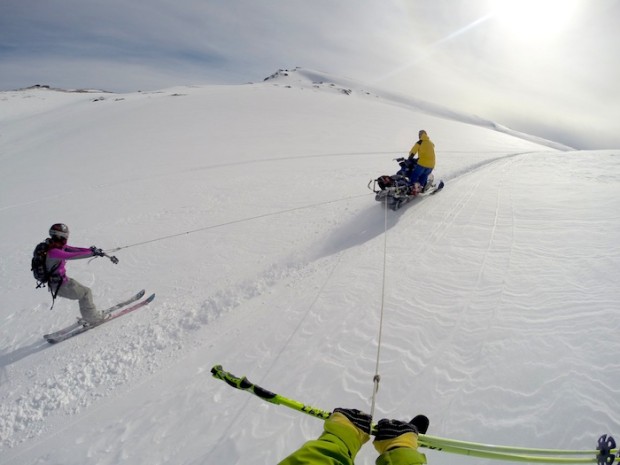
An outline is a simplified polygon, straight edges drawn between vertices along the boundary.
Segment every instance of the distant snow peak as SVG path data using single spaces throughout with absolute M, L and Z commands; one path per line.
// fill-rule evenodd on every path
M 265 78 L 263 82 L 271 81 L 275 85 L 282 85 L 288 88 L 305 88 L 324 89 L 338 92 L 346 95 L 350 95 L 355 91 L 351 87 L 337 83 L 336 80 L 332 79 L 326 74 L 297 67 L 292 69 L 280 69 L 271 75 Z M 362 93 L 370 95 L 368 92 L 362 91 Z
M 267 81 L 277 79 L 283 77 L 287 77 L 293 72 L 297 71 L 298 68 L 294 68 L 293 70 L 284 69 L 280 69 L 271 75 L 265 78 L 263 81 Z
M 113 93 L 108 91 L 103 90 L 91 89 L 65 89 L 52 87 L 49 85 L 36 84 L 31 86 L 19 89 L 16 91 L 39 90 L 47 90 L 59 92 L 76 93 Z

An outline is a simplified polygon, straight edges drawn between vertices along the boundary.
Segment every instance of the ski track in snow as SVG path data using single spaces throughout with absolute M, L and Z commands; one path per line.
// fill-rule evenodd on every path
M 35 381 L 29 389 L 14 401 L 9 397 L 4 400 L 2 412 L 0 435 L 4 447 L 12 447 L 21 442 L 47 432 L 46 419 L 51 416 L 75 415 L 87 408 L 99 399 L 111 395 L 130 381 L 154 373 L 163 368 L 163 359 L 174 357 L 191 339 L 192 335 L 222 315 L 242 306 L 245 302 L 267 293 L 275 283 L 288 279 L 293 275 L 304 274 L 307 263 L 275 266 L 249 281 L 222 290 L 189 308 L 182 308 L 170 302 L 161 303 L 156 297 L 156 305 L 139 310 L 141 320 L 152 319 L 158 322 L 136 332 L 130 330 L 135 326 L 127 321 L 114 322 L 125 330 L 123 336 L 114 334 L 114 342 L 122 344 L 113 349 L 108 348 L 96 353 L 89 352 L 77 356 L 71 352 L 71 361 L 65 360 L 58 364 L 64 368 L 49 378 L 38 380 L 34 371 L 26 376 Z M 383 226 L 369 219 L 368 212 L 364 209 L 357 219 L 365 224 L 360 224 L 355 221 L 344 225 L 329 237 L 321 255 L 335 255 L 341 251 L 370 240 L 384 232 Z M 6 354 L 0 359 L 4 370 L 20 358 L 20 353 Z M 47 347 L 47 343 L 40 342 L 21 352 L 31 355 Z M 374 232 L 359 235 L 361 242 L 351 240 L 352 232 L 365 231 L 374 224 Z M 108 333 L 104 337 L 109 339 L 111 328 L 106 327 L 91 331 L 87 337 L 97 337 L 94 333 Z M 462 176 L 497 160 L 489 160 L 477 164 L 456 177 Z M 13 373 L 4 373 L 3 378 L 13 378 Z M 47 349 L 61 351 L 61 345 Z M 199 342 L 191 341 L 190 346 Z
M 31 380 L 31 387 L 17 399 L 3 398 L 1 436 L 5 447 L 44 433 L 43 425 L 46 417 L 56 414 L 73 415 L 88 407 L 97 399 L 110 395 L 131 379 L 154 373 L 166 363 L 162 359 L 170 358 L 187 344 L 191 345 L 200 343 L 192 340 L 192 334 L 212 321 L 242 305 L 247 301 L 262 296 L 275 283 L 304 273 L 304 266 L 295 264 L 288 267 L 274 267 L 249 283 L 239 283 L 235 287 L 221 291 L 190 308 L 169 303 L 161 303 L 155 308 L 146 307 L 138 311 L 143 319 L 153 319 L 157 322 L 146 327 L 138 326 L 128 318 L 117 320 L 113 334 L 111 324 L 89 331 L 86 337 L 112 339 L 113 344 L 99 352 L 65 353 L 63 346 L 85 343 L 85 336 L 47 348 L 60 352 L 55 360 L 63 369 L 49 378 L 38 380 L 36 371 L 26 373 L 26 378 Z M 2 357 L 4 369 L 10 371 L 10 363 L 17 358 L 9 354 Z M 14 372 L 2 375 L 10 384 L 15 379 Z M 43 341 L 36 348 L 49 345 Z
M 377 348 L 384 233 L 387 241 L 386 289 L 378 415 L 400 417 L 421 412 L 432 414 L 432 429 L 444 437 L 528 446 L 590 448 L 590 433 L 618 423 L 613 408 L 618 392 L 618 365 L 602 351 L 602 341 L 612 337 L 618 292 L 611 278 L 618 275 L 619 251 L 609 231 L 618 231 L 618 216 L 602 214 L 619 210 L 616 185 L 619 178 L 617 155 L 584 152 L 572 157 L 520 142 L 504 153 L 493 146 L 509 137 L 502 135 L 477 151 L 439 150 L 442 169 L 436 176 L 449 182 L 441 194 L 412 202 L 399 212 L 386 212 L 371 196 L 347 199 L 370 178 L 396 171 L 384 151 L 364 151 L 362 142 L 348 152 L 331 140 L 319 154 L 295 152 L 297 137 L 281 141 L 296 155 L 282 156 L 265 148 L 255 160 L 227 161 L 236 156 L 192 159 L 180 165 L 155 164 L 131 180 L 124 175 L 100 178 L 92 189 L 78 183 L 55 195 L 75 203 L 75 210 L 54 205 L 51 214 L 37 207 L 45 197 L 36 191 L 14 197 L 0 208 L 2 215 L 21 221 L 20 211 L 39 213 L 45 225 L 61 212 L 77 222 L 75 236 L 87 242 L 122 237 L 125 245 L 230 222 L 219 231 L 206 231 L 176 241 L 164 240 L 119 251 L 120 268 L 98 259 L 87 266 L 71 263 L 69 272 L 94 289 L 97 300 L 107 305 L 142 286 L 158 295 L 152 305 L 54 347 L 39 340 L 39 333 L 66 324 L 76 307 L 60 301 L 52 314 L 42 293 L 3 315 L 6 326 L 32 329 L 10 335 L 0 357 L 0 446 L 2 464 L 81 463 L 70 451 L 75 448 L 95 463 L 223 463 L 275 463 L 320 429 L 316 420 L 264 403 L 210 378 L 209 368 L 217 363 L 264 386 L 326 409 L 342 406 L 366 408 L 370 401 Z M 10 288 L 25 295 L 32 282 L 8 263 L 23 263 L 23 248 L 7 250 L 0 271 Z M 452 133 L 455 145 L 479 140 L 480 128 L 437 125 L 437 132 Z M 455 458 L 429 452 L 430 464 L 452 463 Z M 374 463 L 374 452 L 367 446 L 357 459 L 360 464 Z M 267 187 L 277 178 L 285 195 L 274 199 Z M 282 109 L 295 97 L 308 103 L 307 92 L 286 95 Z M 57 450 L 54 441 L 69 437 L 70 448 Z M 301 167 L 291 174 L 294 161 Z
M 241 307 L 246 302 L 268 293 L 275 284 L 309 273 L 315 266 L 301 263 L 267 270 L 261 277 L 222 291 L 205 300 L 196 308 L 181 308 L 170 303 L 160 303 L 156 308 L 140 310 L 141 319 L 148 317 L 158 323 L 144 327 L 125 321 L 119 322 L 127 332 L 122 335 L 107 328 L 96 335 L 100 338 L 112 338 L 121 346 L 98 353 L 87 353 L 60 364 L 65 369 L 52 377 L 35 382 L 30 389 L 15 402 L 13 411 L 3 411 L 2 418 L 13 427 L 12 434 L 4 429 L 5 447 L 47 432 L 45 419 L 49 416 L 76 415 L 103 397 L 120 394 L 124 385 L 152 375 L 173 363 L 166 359 L 185 356 L 188 344 L 194 350 L 202 344 L 190 336 L 221 316 Z M 493 179 L 498 186 L 495 191 L 475 177 L 472 184 L 465 173 L 458 181 L 468 183 L 469 192 L 441 211 L 441 218 L 424 235 L 424 240 L 412 247 L 414 256 L 442 240 L 446 227 L 460 223 L 460 213 L 467 207 L 470 211 L 493 215 L 487 222 L 493 227 L 487 232 L 486 248 L 477 247 L 476 252 L 481 258 L 477 269 L 469 270 L 474 277 L 472 286 L 458 290 L 434 289 L 437 294 L 469 293 L 470 297 L 447 327 L 434 317 L 425 327 L 445 328 L 446 335 L 437 339 L 441 341 L 439 346 L 412 327 L 417 337 L 435 348 L 422 344 L 424 357 L 405 340 L 388 338 L 383 350 L 383 366 L 388 368 L 396 361 L 413 375 L 419 376 L 423 366 L 437 370 L 450 347 L 455 347 L 458 338 L 470 333 L 477 342 L 458 356 L 466 361 L 473 359 L 483 360 L 483 354 L 493 351 L 493 343 L 479 337 L 493 331 L 494 315 L 486 315 L 487 326 L 482 328 L 477 325 L 480 315 L 467 316 L 477 305 L 471 298 L 477 290 L 489 284 L 484 272 L 494 249 L 507 248 L 500 256 L 504 263 L 492 265 L 510 268 L 514 238 L 514 213 L 511 200 L 501 199 L 512 194 L 502 191 L 501 185 L 507 173 L 519 165 L 518 157 L 490 165 L 484 179 Z M 323 344 L 322 352 L 342 354 L 351 364 L 338 363 L 338 370 L 348 367 L 341 375 L 342 386 L 333 386 L 365 402 L 369 394 L 356 378 L 359 371 L 367 371 L 373 361 L 373 352 L 359 353 L 358 347 L 340 343 L 332 347 Z M 376 321 L 371 317 L 360 320 L 366 328 L 360 330 L 357 314 L 356 323 L 344 324 L 345 328 L 355 328 L 342 334 L 342 341 L 355 341 L 372 332 Z M 446 400 L 445 409 L 449 411 L 462 409 L 461 401 L 468 391 L 466 383 L 460 393 L 450 391 L 442 392 L 439 386 L 433 386 Z M 273 365 L 303 326 L 304 320 L 312 312 L 310 307 L 273 359 Z M 494 198 L 494 205 L 486 212 L 470 206 L 482 197 L 475 193 L 480 189 L 487 191 L 486 202 Z M 396 306 L 396 316 L 402 311 L 403 319 L 410 310 L 410 302 L 406 300 Z M 331 238 L 338 246 L 330 251 L 335 254 L 349 248 L 340 241 L 336 232 Z M 307 380 L 313 376 L 311 372 L 300 379 L 299 392 L 307 391 Z M 360 231 L 355 221 L 341 226 L 343 231 Z M 337 324 L 318 315 L 320 326 Z M 464 372 L 460 375 L 463 380 L 475 378 L 477 374 Z M 497 224 L 502 225 L 507 237 L 500 237 L 497 232 Z M 505 292 L 505 283 L 493 293 L 499 297 Z M 271 347 L 265 346 L 258 352 L 266 355 Z M 537 390 L 527 395 L 546 397 Z M 501 205 L 510 207 L 507 212 L 498 211 Z M 410 209 L 400 212 L 399 223 Z M 512 392 L 506 391 L 503 396 L 513 397 Z M 450 376 L 453 382 L 458 374 L 453 372 Z M 446 316 L 447 307 L 438 313 Z M 372 234 L 365 239 L 370 240 L 379 234 Z M 549 384 L 563 383 L 561 378 Z M 58 425 L 59 419 L 46 425 Z M 266 368 L 263 372 L 266 377 L 270 371 Z M 261 437 L 254 430 L 252 437 Z M 61 349 L 61 345 L 48 350 Z M 365 244 L 352 242 L 359 247 Z M 486 304 L 484 308 L 497 306 Z M 91 331 L 93 338 L 97 331 Z
M 61 192 L 56 192 L 51 195 L 47 194 L 39 198 L 22 203 L 0 206 L 0 212 L 39 203 L 45 203 L 51 200 L 61 202 L 63 198 L 82 195 L 88 191 L 99 190 L 104 191 L 124 185 L 167 178 L 192 173 L 242 166 L 249 166 L 256 164 L 279 162 L 295 162 L 301 159 L 307 159 L 343 157 L 352 157 L 369 156 L 372 160 L 389 154 L 395 157 L 402 156 L 402 152 L 348 152 L 344 153 L 329 153 L 305 155 L 301 154 L 286 157 L 264 158 L 260 160 L 248 160 L 236 162 L 215 164 L 207 166 L 195 166 L 172 171 L 168 170 L 163 173 L 128 177 L 124 180 L 111 183 L 96 184 L 80 192 L 72 190 Z M 489 163 L 493 163 L 496 159 L 487 159 L 472 165 L 468 165 L 456 171 L 450 173 L 444 178 L 446 181 L 466 174 Z M 505 153 L 499 158 L 517 156 L 530 152 Z M 497 152 L 489 152 L 490 156 Z

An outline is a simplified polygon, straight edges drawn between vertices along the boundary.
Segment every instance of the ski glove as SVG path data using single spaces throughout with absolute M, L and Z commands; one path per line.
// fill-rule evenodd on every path
M 373 444 L 376 450 L 381 454 L 392 449 L 404 447 L 405 448 L 417 449 L 418 445 L 418 430 L 413 424 L 395 420 L 382 419 L 378 423 L 376 437 Z
M 368 435 L 370 433 L 372 417 L 369 415 L 356 409 L 335 408 L 333 414 L 338 412 L 342 414 L 355 426 Z
M 103 253 L 102 249 L 98 248 L 95 246 L 91 246 L 90 249 L 94 256 L 98 256 L 102 257 L 105 256 L 104 251 Z
M 336 408 L 324 424 L 324 432 L 319 439 L 333 442 L 334 438 L 344 446 L 348 452 L 348 456 L 353 460 L 363 444 L 371 438 L 367 432 L 370 428 L 371 416 L 354 409 L 346 409 Z M 359 427 L 365 428 L 365 431 Z
M 426 434 L 427 431 L 429 427 L 430 423 L 429 419 L 425 415 L 419 414 L 412 419 L 409 423 L 416 427 L 417 430 L 419 434 Z

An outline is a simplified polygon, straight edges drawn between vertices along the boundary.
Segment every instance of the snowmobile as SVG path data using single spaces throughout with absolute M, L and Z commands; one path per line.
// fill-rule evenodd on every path
M 421 197 L 431 195 L 436 193 L 444 187 L 444 183 L 441 179 L 437 185 L 434 181 L 434 176 L 431 172 L 424 187 L 417 183 L 411 186 L 409 176 L 417 164 L 417 159 L 406 159 L 401 157 L 396 159 L 400 167 L 399 171 L 393 175 L 384 175 L 372 180 L 368 184 L 368 188 L 375 193 L 375 201 L 384 202 L 386 206 L 392 210 L 396 211 L 403 205 L 417 197 Z

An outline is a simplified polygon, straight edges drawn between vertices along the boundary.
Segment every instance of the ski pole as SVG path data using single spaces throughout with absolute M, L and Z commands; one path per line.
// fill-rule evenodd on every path
M 420 446 L 434 450 L 473 457 L 522 462 L 571 464 L 578 463 L 597 463 L 597 454 L 602 455 L 601 450 L 576 450 L 540 449 L 490 445 L 486 444 L 454 440 L 423 434 L 419 434 L 418 439 Z M 233 388 L 248 392 L 268 402 L 278 405 L 282 405 L 318 418 L 327 419 L 332 413 L 327 411 L 298 402 L 267 390 L 251 382 L 245 376 L 240 378 L 224 370 L 221 365 L 216 365 L 210 370 L 214 378 L 224 381 Z M 591 457 L 554 457 L 550 455 L 588 455 Z M 617 453 L 618 449 L 606 449 L 607 455 Z M 376 434 L 376 424 L 372 424 L 371 429 L 371 434 Z M 532 454 L 543 454 L 549 456 L 530 455 Z M 607 465 L 611 465 L 610 461 Z
M 245 377 L 239 378 L 228 372 L 224 371 L 222 365 L 216 365 L 211 370 L 212 375 L 216 378 L 224 381 L 231 387 L 251 393 L 268 402 L 278 405 L 282 405 L 301 412 L 323 419 L 327 419 L 332 413 L 306 405 L 299 402 L 271 392 L 259 386 L 252 383 Z
M 599 452 L 596 450 L 570 450 L 556 449 L 532 448 L 509 446 L 503 446 L 487 444 L 456 440 L 428 435 L 424 435 L 424 443 L 431 448 L 439 448 L 446 446 L 460 448 L 466 448 L 472 450 L 479 450 L 493 452 L 519 454 L 563 455 L 595 455 Z M 617 452 L 617 449 L 610 452 Z
M 534 455 L 496 452 L 474 449 L 461 448 L 452 446 L 445 446 L 437 447 L 429 446 L 423 443 L 423 435 L 419 435 L 419 443 L 421 447 L 425 447 L 434 450 L 449 453 L 487 459 L 494 460 L 534 463 L 567 464 L 597 463 L 597 459 L 593 457 L 592 458 L 580 457 L 562 457 Z

